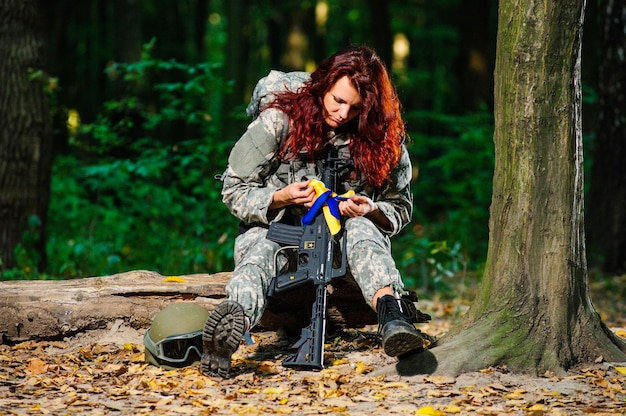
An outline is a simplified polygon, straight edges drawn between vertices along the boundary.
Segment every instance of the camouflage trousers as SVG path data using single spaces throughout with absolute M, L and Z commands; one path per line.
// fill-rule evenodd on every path
M 226 287 L 228 298 L 242 305 L 253 326 L 260 320 L 267 303 L 267 295 L 272 279 L 287 264 L 288 258 L 282 254 L 275 256 L 280 247 L 277 243 L 266 239 L 267 229 L 255 226 L 237 237 L 234 249 L 235 266 L 233 274 Z M 372 297 L 380 289 L 389 285 L 395 292 L 403 293 L 404 285 L 391 254 L 390 240 L 369 220 L 363 217 L 356 217 L 345 220 L 346 243 L 342 250 L 346 250 L 348 271 L 359 287 L 367 303 L 372 307 Z

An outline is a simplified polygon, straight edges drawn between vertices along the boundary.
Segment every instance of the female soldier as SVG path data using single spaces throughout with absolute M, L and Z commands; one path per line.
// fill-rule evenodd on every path
M 248 330 L 259 321 L 264 310 L 271 281 L 287 260 L 279 254 L 276 266 L 274 256 L 281 246 L 266 238 L 269 223 L 276 221 L 297 226 L 317 195 L 306 177 L 320 177 L 320 162 L 330 146 L 334 146 L 340 157 L 350 159 L 354 167 L 337 181 L 338 195 L 352 188 L 356 194 L 339 203 L 339 212 L 346 218 L 344 226 L 348 271 L 360 288 L 367 303 L 377 311 L 384 351 L 393 357 L 424 347 L 424 338 L 402 310 L 397 296 L 403 292 L 403 282 L 392 257 L 389 237 L 395 235 L 410 221 L 412 213 L 412 196 L 410 191 L 411 165 L 404 143 L 405 132 L 398 99 L 383 61 L 368 47 L 352 47 L 336 53 L 321 64 L 299 88 L 275 93 L 233 148 L 223 180 L 222 199 L 234 216 L 241 220 L 240 234 L 234 246 L 235 268 L 226 288 L 229 299 L 216 307 L 207 320 L 203 336 L 202 370 L 207 374 L 225 377 L 229 372 L 231 358 Z

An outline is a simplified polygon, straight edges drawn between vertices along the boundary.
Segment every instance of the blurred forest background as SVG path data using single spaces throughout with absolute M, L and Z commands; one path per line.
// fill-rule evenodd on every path
M 272 69 L 312 71 L 318 61 L 349 44 L 366 44 L 376 49 L 390 68 L 401 99 L 411 143 L 409 149 L 414 165 L 415 214 L 412 224 L 394 239 L 394 255 L 409 287 L 446 293 L 465 279 L 479 278 L 486 254 L 493 168 L 493 72 L 497 27 L 497 0 L 262 0 L 59 0 L 36 2 L 44 19 L 40 28 L 45 38 L 41 68 L 33 71 L 30 78 L 42 81 L 52 122 L 50 192 L 48 217 L 35 215 L 20 218 L 20 237 L 11 255 L 2 259 L 1 279 L 74 278 L 109 274 L 135 269 L 150 269 L 167 276 L 232 270 L 232 251 L 238 225 L 220 201 L 221 183 L 214 177 L 225 169 L 228 152 L 249 123 L 244 110 L 256 81 Z M 587 174 L 591 176 L 595 140 L 598 136 L 603 12 L 600 1 L 587 3 L 583 60 L 584 120 Z M 590 245 L 590 266 L 603 269 L 609 249 Z M 615 274 L 625 264 L 622 258 L 604 271 Z

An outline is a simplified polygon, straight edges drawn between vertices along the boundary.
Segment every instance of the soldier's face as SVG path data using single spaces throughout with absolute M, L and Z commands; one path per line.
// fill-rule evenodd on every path
M 361 109 L 362 105 L 361 97 L 351 83 L 348 77 L 344 76 L 335 83 L 325 95 L 323 100 L 325 121 L 331 128 L 336 128 L 348 122 L 358 115 Z

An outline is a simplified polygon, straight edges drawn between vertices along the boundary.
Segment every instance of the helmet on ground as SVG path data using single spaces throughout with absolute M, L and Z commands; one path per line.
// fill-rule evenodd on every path
M 205 308 L 193 303 L 181 303 L 170 304 L 163 309 L 153 318 L 151 326 L 144 335 L 145 357 L 146 361 L 166 369 L 179 368 L 190 365 L 199 360 L 202 355 L 202 337 L 203 329 L 209 313 Z

